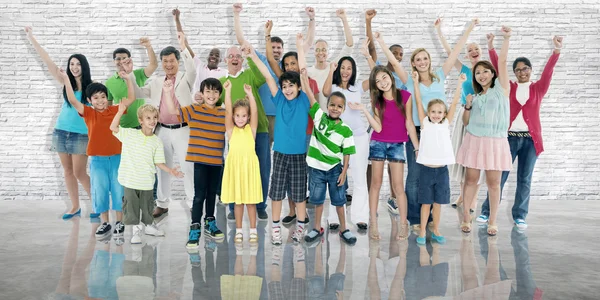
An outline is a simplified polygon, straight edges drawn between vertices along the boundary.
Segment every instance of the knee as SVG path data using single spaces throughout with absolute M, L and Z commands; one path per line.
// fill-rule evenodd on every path
M 501 182 L 500 178 L 490 178 L 489 175 L 486 179 L 486 184 L 489 190 L 490 189 L 498 189 L 499 191 Z
M 88 178 L 88 175 L 85 168 L 84 168 L 80 170 L 71 171 L 74 173 L 71 175 L 74 175 L 78 181 L 81 181 Z
M 467 185 L 472 186 L 477 185 L 478 181 L 479 181 L 479 177 L 477 176 L 471 176 L 467 175 L 466 177 L 465 175 L 464 185 Z

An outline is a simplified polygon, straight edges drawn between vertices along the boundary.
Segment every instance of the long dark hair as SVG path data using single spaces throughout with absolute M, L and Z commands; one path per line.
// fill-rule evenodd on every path
M 476 80 L 476 76 L 475 72 L 477 67 L 481 66 L 488 70 L 492 71 L 493 75 L 490 88 L 493 88 L 495 84 L 495 80 L 497 79 L 497 74 L 496 70 L 492 64 L 491 62 L 482 60 L 478 62 L 473 66 L 472 71 L 473 76 L 472 78 L 473 88 L 476 94 L 480 94 L 483 90 L 483 88 Z
M 350 62 L 352 66 L 352 74 L 349 80 L 348 85 L 350 86 L 354 86 L 355 84 L 357 74 L 357 69 L 356 64 L 353 58 L 349 56 L 343 56 L 338 62 L 338 66 L 336 70 L 334 71 L 332 80 L 332 84 L 341 87 L 342 80 L 341 73 L 341 69 L 342 63 L 346 60 L 350 61 Z
M 91 76 L 90 68 L 87 59 L 84 55 L 80 54 L 74 54 L 69 57 L 67 64 L 66 72 L 69 78 L 70 83 L 74 91 L 77 90 L 77 85 L 76 80 L 72 73 L 70 69 L 70 63 L 73 58 L 79 60 L 81 67 L 81 90 L 80 90 L 82 94 L 80 102 L 84 104 L 88 104 L 87 97 L 85 92 L 88 85 L 92 83 Z M 67 99 L 66 88 L 63 87 L 63 96 L 66 103 L 70 108 L 71 105 Z
M 298 59 L 298 57 L 297 52 L 293 51 L 288 51 L 290 52 L 285 53 L 282 58 L 281 61 L 281 69 L 283 73 L 287 72 L 286 68 L 285 67 L 285 63 L 284 63 L 286 58 L 291 56 L 296 58 L 296 62 Z M 283 46 L 283 43 L 282 44 Z
M 371 97 L 371 102 L 374 112 L 379 116 L 381 121 L 383 121 L 383 116 L 385 109 L 385 101 L 386 101 L 383 97 L 383 92 L 378 89 L 376 82 L 376 78 L 379 73 L 382 72 L 386 73 L 389 77 L 391 81 L 391 90 L 394 91 L 393 95 L 393 99 L 397 107 L 400 111 L 402 115 L 406 118 L 405 111 L 405 106 L 402 99 L 401 90 L 396 88 L 395 80 L 391 72 L 384 66 L 380 65 L 373 68 L 370 74 L 369 79 L 369 85 Z

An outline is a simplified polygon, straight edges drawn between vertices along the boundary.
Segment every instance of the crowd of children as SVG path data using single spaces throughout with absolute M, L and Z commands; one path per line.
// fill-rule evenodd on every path
M 418 234 L 417 243 L 426 244 L 426 230 L 430 228 L 432 241 L 444 243 L 445 239 L 439 231 L 441 206 L 450 203 L 450 173 L 448 166 L 459 165 L 464 212 L 463 233 L 471 232 L 472 211 L 480 173 L 485 173 L 490 201 L 488 210 L 480 218 L 488 222 L 488 235 L 497 235 L 496 219 L 501 190 L 515 157 L 507 136 L 537 138 L 539 131 L 525 132 L 527 126 L 538 128 L 526 118 L 517 132 L 508 131 L 514 120 L 523 120 L 520 110 L 512 108 L 516 100 L 522 107 L 523 115 L 532 113 L 524 104 L 529 97 L 518 85 L 509 83 L 507 59 L 511 28 L 502 27 L 503 43 L 499 56 L 490 48 L 491 62 L 480 60 L 481 51 L 475 43 L 467 46 L 473 67 L 469 68 L 457 60 L 471 30 L 480 22 L 475 18 L 452 50 L 438 30 L 448 56 L 442 67 L 432 71 L 429 53 L 421 47 L 412 52 L 410 73 L 404 70 L 392 49 L 402 49 L 398 44 L 388 48 L 379 32 L 373 34 L 369 25 L 362 51 L 371 69 L 368 79 L 360 81 L 355 60 L 347 53 L 331 63 L 327 63 L 328 45 L 323 39 L 315 43 L 316 67 L 307 68 L 305 53 L 311 47 L 314 36 L 314 11 L 306 9 L 312 25 L 306 40 L 302 34 L 296 36 L 297 52 L 282 53 L 283 41 L 270 36 L 273 22 L 266 23 L 267 56 L 263 56 L 241 37 L 241 48 L 233 47 L 226 52 L 227 72 L 219 69 L 219 78 L 215 78 L 220 52 L 209 54 L 208 64 L 192 65 L 193 54 L 180 27 L 178 10 L 173 12 L 177 20 L 179 49 L 167 47 L 160 52 L 160 59 L 166 75 L 145 83 L 158 64 L 149 40 L 143 37 L 140 42 L 148 51 L 150 63 L 146 68 L 134 70 L 129 50 L 118 48 L 113 54 L 117 71 L 105 84 L 90 81 L 88 60 L 82 55 L 72 55 L 67 71 L 58 68 L 33 37 L 31 28 L 25 28 L 29 38 L 55 78 L 64 86 L 64 103 L 53 138 L 53 149 L 60 153 L 69 195 L 75 198 L 77 179 L 89 190 L 95 212 L 103 220 L 96 232 L 98 238 L 124 234 L 125 225 L 132 227 L 131 243 L 141 243 L 141 233 L 158 236 L 165 234 L 155 223 L 155 218 L 167 212 L 170 199 L 170 177 L 185 178 L 186 196 L 193 201 L 187 248 L 197 248 L 203 231 L 211 239 L 222 239 L 224 235 L 217 226 L 214 214 L 217 194 L 223 203 L 231 205 L 236 228 L 235 240 L 238 244 L 246 240 L 241 226 L 246 209 L 250 223 L 249 242 L 257 242 L 256 219 L 265 219 L 264 200 L 267 194 L 271 200 L 271 243 L 282 244 L 280 222 L 283 199 L 290 199 L 290 213 L 282 223 L 297 223 L 292 235 L 294 241 L 318 242 L 324 232 L 322 220 L 327 190 L 331 204 L 328 220 L 330 230 L 339 228 L 339 237 L 349 245 L 358 240 L 347 226 L 346 205 L 349 173 L 353 183 L 353 202 L 350 218 L 358 230 L 369 230 L 371 239 L 379 239 L 378 207 L 385 163 L 389 166 L 392 190 L 397 198 L 387 205 L 401 215 L 397 239 L 407 239 L 411 225 Z M 272 173 L 270 158 L 266 167 L 258 150 L 268 125 L 272 125 L 273 146 Z M 453 67 L 461 70 L 456 91 L 448 108 L 445 97 L 445 80 Z M 377 65 L 371 55 L 374 43 L 379 44 L 389 61 L 388 66 Z M 346 48 L 353 45 L 344 10 L 337 10 L 346 32 Z M 86 154 L 90 161 L 90 189 L 80 172 Z M 515 74 L 529 72 L 532 66 L 522 59 L 513 66 Z M 316 214 L 312 228 L 308 229 L 307 202 L 315 206 Z M 63 218 L 68 219 L 81 214 L 77 200 Z M 562 38 L 554 37 L 555 63 L 562 46 Z M 241 4 L 235 4 L 236 35 L 242 8 Z M 274 106 L 274 119 L 265 118 L 266 104 Z M 451 140 L 450 125 L 457 114 L 457 129 Z M 525 212 L 514 216 L 517 225 L 523 227 Z M 545 89 L 535 96 L 539 100 L 546 91 L 550 70 L 544 79 Z M 370 93 L 370 107 L 362 104 L 361 96 Z M 184 172 L 173 166 L 173 155 L 178 157 Z M 113 225 L 109 221 L 110 208 L 117 213 Z M 265 190 L 265 169 L 270 173 L 270 183 Z M 186 72 L 179 71 L 180 58 L 184 61 Z M 404 164 L 408 165 L 406 188 L 404 182 Z M 369 23 L 376 13 L 368 11 L 366 17 Z M 251 68 L 244 70 L 241 65 L 245 59 Z M 369 162 L 371 175 L 368 185 L 366 177 Z

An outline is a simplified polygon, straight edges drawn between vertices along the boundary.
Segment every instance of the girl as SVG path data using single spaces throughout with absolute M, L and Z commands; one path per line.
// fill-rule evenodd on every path
M 420 186 L 419 193 L 419 204 L 421 204 L 421 216 L 420 233 L 416 240 L 418 244 L 425 245 L 427 222 L 429 218 L 432 204 L 433 204 L 433 216 L 432 239 L 439 243 L 444 243 L 445 239 L 439 232 L 439 226 L 441 210 L 441 204 L 448 204 L 450 200 L 450 189 L 449 174 L 447 165 L 455 163 L 455 159 L 450 138 L 449 126 L 453 119 L 457 104 L 461 95 L 462 85 L 466 80 L 466 74 L 460 74 L 458 85 L 449 112 L 443 100 L 435 99 L 430 101 L 427 108 L 427 116 L 424 111 L 418 86 L 419 72 L 413 72 L 413 78 L 418 114 L 421 121 L 421 132 L 420 147 L 416 150 L 417 156 L 417 161 L 421 166 L 419 181 Z
M 70 210 L 61 217 L 65 220 L 81 214 L 79 199 L 78 181 L 81 184 L 91 199 L 90 188 L 90 178 L 86 172 L 88 158 L 86 152 L 88 141 L 88 130 L 83 118 L 79 116 L 76 110 L 67 100 L 66 88 L 63 86 L 63 104 L 53 132 L 51 151 L 57 152 L 64 170 L 65 183 L 72 206 Z M 81 54 L 74 54 L 69 57 L 66 72 L 69 79 L 69 83 L 73 88 L 78 101 L 89 106 L 85 92 L 88 85 L 92 83 L 89 65 L 85 56 Z M 33 36 L 32 27 L 25 27 L 25 31 L 29 40 L 55 80 L 62 85 L 63 81 L 59 72 L 59 68 Z M 99 214 L 91 212 L 89 218 L 98 218 Z
M 417 134 L 413 123 L 405 117 L 411 113 L 411 107 L 406 104 L 410 102 L 411 95 L 406 91 L 397 89 L 391 72 L 384 66 L 376 66 L 372 71 L 369 78 L 373 115 L 360 103 L 353 102 L 349 103 L 350 108 L 363 111 L 374 131 L 369 146 L 369 159 L 371 163 L 371 185 L 369 193 L 370 235 L 372 239 L 380 239 L 377 223 L 377 213 L 380 190 L 382 183 L 384 163 L 387 160 L 391 169 L 393 185 L 392 186 L 399 200 L 400 216 L 402 227 L 396 239 L 404 239 L 408 237 L 407 206 L 406 195 L 403 189 L 403 173 L 405 160 L 404 143 L 411 139 L 413 143 L 418 144 Z
M 356 153 L 350 157 L 350 166 L 351 176 L 353 180 L 353 205 L 351 205 L 351 218 L 357 225 L 359 229 L 363 230 L 367 229 L 368 215 L 368 196 L 366 174 L 369 152 L 368 153 L 369 138 L 366 127 L 361 118 L 359 110 L 349 109 L 342 113 L 341 118 L 352 130 L 356 149 Z M 369 90 L 369 80 L 365 80 L 361 82 L 356 83 L 357 73 L 357 69 L 356 64 L 353 58 L 348 56 L 344 56 L 337 63 L 331 62 L 329 74 L 323 86 L 322 92 L 325 97 L 329 97 L 332 93 L 337 91 L 343 93 L 346 98 L 348 105 L 353 103 L 360 104 L 361 100 L 362 94 Z M 340 224 L 330 223 L 329 229 L 337 229 Z
M 475 18 L 459 40 L 450 54 L 442 66 L 433 71 L 431 64 L 431 57 L 425 48 L 419 48 L 412 52 L 410 61 L 411 65 L 411 71 L 419 71 L 419 89 L 421 93 L 423 105 L 425 106 L 433 99 L 445 99 L 445 83 L 446 77 L 452 69 L 461 50 L 464 46 L 470 33 L 479 21 Z M 418 204 L 419 176 L 419 167 L 416 163 L 415 145 L 409 140 L 406 146 L 408 172 L 406 180 L 406 186 L 408 217 L 408 221 L 413 225 L 413 229 L 418 232 L 420 225 L 420 205 Z M 400 79 L 407 87 L 410 93 L 414 95 L 414 86 L 411 76 L 405 71 L 386 45 L 381 34 L 375 32 L 375 37 L 378 41 L 389 62 L 391 62 Z M 414 123 L 417 130 L 417 137 L 420 137 L 420 121 L 416 110 L 412 110 L 410 117 Z M 412 105 L 416 105 L 414 98 Z
M 509 123 L 509 81 L 506 62 L 511 31 L 510 27 L 502 27 L 502 32 L 504 36 L 504 41 L 498 63 L 498 73 L 489 61 L 480 61 L 473 68 L 473 84 L 476 94 L 474 98 L 471 94 L 467 98 L 467 103 L 463 117 L 467 132 L 457 156 L 457 162 L 467 168 L 463 196 L 463 216 L 465 221 L 461 225 L 461 230 L 466 233 L 471 232 L 471 220 L 469 210 L 480 174 L 480 170 L 485 170 L 491 209 L 487 233 L 492 236 L 497 234 L 496 216 L 500 199 L 500 183 L 502 171 L 509 171 L 512 165 L 510 149 L 507 138 Z
M 223 86 L 226 92 L 225 97 L 226 114 L 225 123 L 226 132 L 229 143 L 229 151 L 226 159 L 223 176 L 221 198 L 224 203 L 235 203 L 234 211 L 236 224 L 235 242 L 240 244 L 243 240 L 242 226 L 244 206 L 246 206 L 250 223 L 249 241 L 253 243 L 258 241 L 256 226 L 256 204 L 262 203 L 262 186 L 258 158 L 254 150 L 256 133 L 258 123 L 256 102 L 250 85 L 244 84 L 244 91 L 248 99 L 239 100 L 232 107 L 231 90 L 231 83 L 228 79 Z
M 457 118 L 461 121 L 464 112 L 463 108 L 466 103 L 466 96 L 470 94 L 474 94 L 472 79 L 472 73 L 471 68 L 457 59 L 455 63 L 455 68 L 462 74 L 466 74 L 467 80 L 462 84 L 461 105 L 458 111 Z M 457 164 L 451 164 L 449 170 L 452 180 L 460 182 L 461 190 L 457 199 L 452 205 L 452 207 L 457 207 L 461 206 L 463 201 L 462 192 L 464 182 L 465 168 Z M 454 155 L 456 155 L 466 132 L 463 122 L 460 121 L 455 124 L 452 135 L 452 146 L 454 150 Z M 482 51 L 480 47 L 477 43 L 473 42 L 466 45 L 466 54 L 465 58 L 469 59 L 472 67 L 481 60 L 482 55 Z M 450 54 L 452 49 L 446 40 L 441 30 L 441 25 L 442 21 L 439 17 L 434 23 L 438 36 L 446 52 Z M 485 179 L 485 172 L 482 172 L 474 197 L 477 197 L 480 186 Z M 477 202 L 475 198 L 470 208 L 472 213 L 476 210 Z M 488 49 L 493 49 L 489 47 L 490 38 L 490 34 L 488 34 Z

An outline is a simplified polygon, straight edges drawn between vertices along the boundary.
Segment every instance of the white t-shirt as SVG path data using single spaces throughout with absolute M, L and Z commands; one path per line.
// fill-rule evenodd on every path
M 323 91 L 323 86 L 329 74 L 330 68 L 330 63 L 326 63 L 326 67 L 322 70 L 318 69 L 314 66 L 308 68 L 308 74 L 310 78 L 314 79 L 317 83 L 320 91 Z M 338 62 L 342 57 L 347 56 L 351 56 L 354 48 L 348 47 L 345 43 L 338 57 L 329 62 Z M 318 101 L 321 108 L 324 112 L 327 112 L 327 98 L 322 92 L 318 94 Z M 360 78 L 357 76 L 360 74 L 357 74 L 356 78 Z
M 357 103 L 361 103 L 361 97 L 364 92 L 362 86 L 362 82 L 360 82 L 354 86 L 349 86 L 348 89 L 343 89 L 336 85 L 332 85 L 331 92 L 342 92 L 346 98 L 346 106 L 344 111 L 340 117 L 346 125 L 347 124 L 352 130 L 354 136 L 360 136 L 366 133 L 366 127 L 361 114 L 361 110 L 354 110 L 349 108 L 348 103 L 352 102 Z
M 454 153 L 450 136 L 449 123 L 447 119 L 446 119 L 440 124 L 433 123 L 429 121 L 429 117 L 425 117 L 422 122 L 421 133 L 419 152 L 417 158 L 417 163 L 425 165 L 431 165 L 440 166 L 454 164 L 455 160 Z
M 523 106 L 526 104 L 530 97 L 530 91 L 531 81 L 526 83 L 518 83 L 516 94 L 517 101 Z M 522 132 L 528 132 L 529 130 L 528 125 L 526 124 L 521 110 L 513 121 L 509 131 Z
M 201 82 L 208 78 L 213 78 L 218 79 L 227 75 L 228 72 L 227 69 L 222 69 L 218 67 L 212 70 L 208 68 L 207 64 L 203 61 L 197 55 L 193 58 L 196 66 L 196 79 L 192 91 L 192 98 L 194 98 L 194 95 L 200 90 Z

